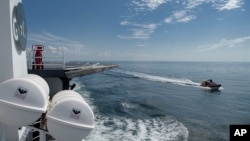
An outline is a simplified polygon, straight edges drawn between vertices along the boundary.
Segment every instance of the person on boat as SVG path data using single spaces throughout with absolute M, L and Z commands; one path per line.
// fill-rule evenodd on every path
M 213 83 L 214 82 L 210 79 L 206 81 L 202 81 L 201 86 L 206 86 L 204 87 L 208 86 L 211 86 Z

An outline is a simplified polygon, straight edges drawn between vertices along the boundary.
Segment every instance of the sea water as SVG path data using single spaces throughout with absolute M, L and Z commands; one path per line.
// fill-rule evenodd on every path
M 91 106 L 95 115 L 95 128 L 86 140 L 93 141 L 187 141 L 225 141 L 229 140 L 229 125 L 234 124 L 250 124 L 250 63 L 210 62 L 112 62 L 119 65 L 120 67 L 106 72 L 95 74 L 74 79 L 70 82 L 78 84 L 75 90 L 79 92 Z M 208 78 L 223 85 L 219 91 L 211 91 L 203 89 L 199 86 L 201 80 L 207 80 Z

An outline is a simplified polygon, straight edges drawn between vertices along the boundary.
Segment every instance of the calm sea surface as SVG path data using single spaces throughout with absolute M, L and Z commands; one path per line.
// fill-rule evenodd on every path
M 128 141 L 181 141 L 185 140 L 194 141 L 225 141 L 229 140 L 229 124 L 250 124 L 250 63 L 196 62 L 114 62 L 121 67 L 112 70 L 75 79 L 71 82 L 77 84 L 75 90 L 79 92 L 91 106 L 95 114 L 95 129 L 87 139 L 93 141 L 119 141 L 123 140 Z M 214 81 L 222 84 L 222 88 L 218 91 L 213 92 L 203 89 L 199 86 L 200 80 L 212 79 Z

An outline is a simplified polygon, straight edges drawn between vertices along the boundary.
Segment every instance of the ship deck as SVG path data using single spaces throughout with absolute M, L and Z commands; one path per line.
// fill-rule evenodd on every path
M 82 64 L 84 65 L 79 64 L 75 64 L 73 65 L 67 65 L 63 68 L 53 67 L 49 67 L 42 69 L 28 69 L 28 73 L 31 74 L 36 74 L 42 77 L 57 77 L 71 79 L 75 77 L 85 76 L 91 74 L 101 72 L 118 67 L 118 65 L 112 64 Z

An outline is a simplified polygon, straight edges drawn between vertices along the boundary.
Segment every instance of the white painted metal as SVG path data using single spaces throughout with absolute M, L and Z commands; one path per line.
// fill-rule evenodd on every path
M 25 31 L 26 27 L 22 21 L 16 21 L 16 20 L 13 16 L 14 7 L 16 7 L 21 4 L 21 0 L 1 0 L 0 3 L 0 34 L 0 49 L 1 47 L 0 56 L 0 63 L 1 69 L 0 78 L 0 82 L 2 82 L 8 79 L 13 78 L 19 77 L 27 74 L 27 72 L 26 51 L 21 49 L 20 45 L 15 43 L 16 42 L 15 40 L 23 39 L 20 37 L 23 36 L 27 38 L 26 32 Z M 24 14 L 23 17 L 24 19 Z
M 48 111 L 46 116 L 47 120 L 47 126 L 49 133 L 58 140 L 61 141 L 80 141 L 84 138 L 89 135 L 89 134 L 94 128 L 94 117 L 92 109 L 89 106 L 84 100 L 83 98 L 79 97 L 79 95 L 75 91 L 67 90 L 68 91 L 64 91 L 58 92 L 52 100 L 50 109 Z M 58 94 L 61 96 L 56 96 Z
M 13 78 L 19 77 L 27 74 L 26 52 L 25 51 L 27 36 L 25 21 L 23 11 L 20 12 L 20 7 L 22 9 L 21 0 L 0 0 L 0 50 L 1 48 L 0 55 L 0 83 L 6 80 Z M 9 140 L 13 141 L 18 140 L 18 138 L 17 127 L 6 127 L 8 126 L 0 124 L 0 136 L 1 134 L 0 140 L 3 141 Z M 17 14 L 17 12 L 20 13 L 20 15 Z M 17 15 L 19 18 L 16 18 Z M 18 9 L 17 11 L 17 7 L 19 7 Z M 19 19 L 20 18 L 20 20 L 16 20 Z M 0 95 L 2 94 L 1 92 Z
M 12 126 L 18 126 L 16 127 L 28 125 L 36 121 L 42 114 L 46 112 L 48 104 L 49 98 L 49 94 L 45 88 L 41 86 L 40 82 L 38 80 L 30 78 L 24 78 L 26 77 L 22 78 L 16 78 L 10 79 L 5 81 L 0 84 L 0 93 L 1 91 L 0 100 L 0 113 L 4 113 L 5 114 L 0 114 L 0 122 L 7 125 Z
M 40 132 L 40 141 L 46 141 L 46 134 L 49 134 L 45 128 L 46 124 L 45 114 L 49 103 L 49 97 L 48 95 L 50 90 L 53 92 L 62 90 L 62 81 L 58 81 L 59 78 L 48 78 L 46 83 L 41 77 L 27 74 L 26 46 L 27 38 L 26 23 L 22 5 L 22 0 L 0 0 L 0 77 L 0 141 L 25 141 L 31 130 L 36 130 Z M 57 140 L 80 140 L 88 135 L 94 127 L 94 117 L 93 112 L 87 103 L 79 95 L 73 95 L 77 92 L 67 91 L 71 94 L 67 94 L 56 101 L 46 116 L 47 120 L 47 126 L 51 134 L 54 134 Z M 38 122 L 41 122 L 40 127 L 34 127 L 27 126 L 29 124 L 40 118 L 43 113 L 44 117 Z M 63 50 L 62 61 L 62 67 L 65 68 L 65 56 Z M 53 89 L 49 88 L 47 82 L 53 83 Z M 26 126 L 21 129 L 23 130 L 17 130 L 21 126 Z M 18 132 L 23 135 L 18 136 Z M 29 141 L 33 140 L 28 138 Z M 70 134 L 72 136 L 66 136 Z
M 45 90 L 45 93 L 49 94 L 50 92 L 49 86 L 47 82 L 41 77 L 37 75 L 33 74 L 29 74 L 23 78 L 27 78 L 32 79 L 39 83 L 40 86 L 44 88 L 42 89 Z

